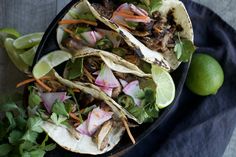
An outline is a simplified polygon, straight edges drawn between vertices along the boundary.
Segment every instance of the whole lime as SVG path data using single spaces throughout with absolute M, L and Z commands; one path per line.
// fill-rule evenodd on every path
M 224 80 L 224 74 L 222 68 L 218 62 L 217 60 L 216 60 L 212 57 L 206 54 L 202 54 L 201 53 L 197 54 L 194 54 L 192 60 L 188 74 L 186 82 L 187 87 L 194 93 L 203 96 L 211 95 L 212 94 L 216 94 L 218 90 L 222 85 Z

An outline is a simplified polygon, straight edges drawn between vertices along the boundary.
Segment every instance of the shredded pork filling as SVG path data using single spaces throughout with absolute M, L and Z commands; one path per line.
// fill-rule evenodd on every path
M 119 25 L 127 27 L 128 26 L 129 31 L 142 42 L 149 48 L 158 52 L 163 53 L 167 52 L 172 51 L 175 45 L 175 40 L 177 39 L 176 34 L 178 32 L 182 31 L 182 30 L 181 26 L 177 25 L 176 24 L 174 20 L 173 11 L 174 10 L 170 10 L 167 15 L 167 17 L 165 17 L 161 16 L 160 12 L 157 11 L 152 14 L 151 21 L 147 23 L 144 23 L 140 22 L 136 23 L 136 27 L 134 28 L 123 23 L 120 23 L 119 20 L 114 22 L 118 22 Z M 104 0 L 100 3 L 93 3 L 92 5 L 98 12 L 101 15 L 109 19 L 113 17 L 115 12 L 120 9 L 122 5 L 118 8 L 114 9 L 114 5 L 111 1 L 107 0 Z M 134 14 L 136 17 L 138 12 Z M 125 10 L 120 12 L 125 12 Z

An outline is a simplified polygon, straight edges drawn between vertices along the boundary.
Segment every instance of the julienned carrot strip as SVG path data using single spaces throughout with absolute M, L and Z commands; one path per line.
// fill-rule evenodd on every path
M 73 113 L 70 112 L 69 115 L 71 118 L 79 122 L 80 123 L 81 122 L 79 118 Z
M 134 145 L 136 142 L 130 130 L 126 120 L 125 118 L 121 118 L 124 125 L 128 134 L 128 135 Z
M 66 28 L 63 28 L 63 29 L 66 33 L 73 34 L 74 34 L 74 32 Z
M 122 10 L 120 11 L 119 12 L 119 13 L 123 13 L 129 15 L 134 15 L 134 13 L 130 11 L 126 10 Z
M 66 19 L 59 21 L 58 25 L 59 23 L 59 25 L 68 24 L 78 24 L 83 23 L 95 26 L 97 26 L 97 22 L 87 20 L 81 19 L 77 20 Z
M 20 82 L 16 85 L 16 88 L 18 88 L 22 86 L 35 81 L 35 78 L 29 78 L 31 79 L 27 79 Z M 45 76 L 40 79 L 42 80 L 47 79 L 51 79 L 51 77 L 47 76 Z
M 49 92 L 53 90 L 45 84 L 40 80 L 39 79 L 35 79 L 36 82 L 43 88 Z
M 78 89 L 73 89 L 73 92 L 78 93 L 80 93 L 80 90 Z
M 63 30 L 68 33 L 69 33 L 71 37 L 73 37 L 78 40 L 83 40 L 81 38 L 72 31 L 66 28 L 63 29 Z
M 20 87 L 27 84 L 35 81 L 35 79 L 33 78 L 29 79 L 28 79 L 18 83 L 16 86 L 16 88 Z
M 121 12 L 116 12 L 113 14 L 118 15 L 126 18 L 137 19 L 144 19 L 144 20 L 148 18 L 147 16 L 141 16 L 131 15 Z

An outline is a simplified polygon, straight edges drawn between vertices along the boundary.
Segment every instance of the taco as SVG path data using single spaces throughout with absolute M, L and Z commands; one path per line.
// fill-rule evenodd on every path
M 149 63 L 144 62 L 142 57 L 143 57 L 142 51 L 134 50 L 130 43 L 128 38 L 128 40 L 117 31 L 111 28 L 111 22 L 107 23 L 99 18 L 96 17 L 96 13 L 95 15 L 89 7 L 88 1 L 82 0 L 74 5 L 59 23 L 59 26 L 57 32 L 57 40 L 60 48 L 65 49 L 69 49 L 72 47 L 78 49 L 78 50 L 84 47 L 88 47 L 96 49 L 110 52 L 110 53 L 121 57 L 127 61 L 132 63 L 138 66 L 138 68 L 144 71 L 143 66 L 145 66 Z M 155 63 L 160 65 L 166 69 L 170 69 L 169 63 L 164 59 L 162 55 L 158 53 L 153 53 L 155 54 L 150 53 L 150 55 L 155 55 L 150 58 L 155 58 Z M 115 24 L 114 27 L 118 28 Z
M 121 35 L 128 45 L 134 49 L 140 58 L 151 64 L 158 64 L 168 70 L 175 70 L 179 65 L 181 61 L 188 61 L 195 49 L 193 43 L 193 31 L 191 21 L 187 12 L 182 2 L 178 0 L 138 0 L 140 1 L 126 0 L 115 1 L 109 0 L 105 0 L 90 4 L 87 0 L 83 0 L 86 2 L 94 16 L 115 31 Z M 167 62 L 162 62 L 163 59 Z
M 134 144 L 135 140 L 129 130 L 129 126 L 127 124 L 126 116 L 139 124 L 147 122 L 151 122 L 159 116 L 159 107 L 156 103 L 159 95 L 163 94 L 160 89 L 159 82 L 156 76 L 160 75 L 155 70 L 159 66 L 153 65 L 150 69 L 150 74 L 147 74 L 139 70 L 135 65 L 130 63 L 118 56 L 113 55 L 108 52 L 91 48 L 85 47 L 78 50 L 71 50 L 71 52 L 57 51 L 52 52 L 42 57 L 33 68 L 33 74 L 36 79 L 43 79 L 52 73 L 58 82 L 52 81 L 43 81 L 46 85 L 52 88 L 60 86 L 61 87 L 57 89 L 64 90 L 59 84 L 63 84 L 66 88 L 73 89 L 79 89 L 79 93 L 85 93 L 80 97 L 85 99 L 85 101 L 79 100 L 77 104 L 88 106 L 94 104 L 89 100 L 99 99 L 104 103 L 109 106 L 110 110 L 116 112 L 118 118 L 115 120 L 123 122 L 124 125 L 119 125 L 119 129 L 125 126 L 129 136 Z M 64 146 L 61 140 L 56 135 L 54 132 L 60 131 L 56 129 L 64 129 L 60 126 L 46 122 L 45 121 L 44 129 L 49 135 L 53 139 L 61 145 Z M 79 143 L 77 148 L 72 147 L 73 143 L 76 144 L 75 138 L 68 147 L 74 152 L 96 154 L 110 150 L 110 147 L 102 151 L 97 149 L 92 151 L 80 149 Z M 63 52 L 67 59 L 61 59 L 62 62 L 66 61 L 65 65 L 61 67 L 63 78 L 52 69 L 62 63 L 57 60 L 58 56 L 62 56 Z M 85 134 L 85 141 L 94 139 L 91 137 L 87 138 L 87 132 L 83 130 L 76 130 L 81 134 Z M 169 105 L 173 100 L 175 92 L 173 88 L 173 97 L 167 105 Z M 85 123 L 80 123 L 78 127 L 83 128 Z M 166 72 L 170 78 L 170 81 L 174 84 L 169 74 Z M 86 119 L 90 119 L 90 115 L 88 114 Z M 111 135 L 114 136 L 120 136 L 120 132 L 119 134 Z M 87 97 L 88 93 L 90 93 L 91 97 Z M 65 130 L 63 132 L 67 131 L 69 136 L 69 131 Z M 58 90 L 50 90 L 54 92 Z M 118 142 L 119 138 L 115 140 Z M 52 59 L 55 58 L 56 62 Z M 44 70 L 48 70 L 45 73 Z M 39 75 L 40 72 L 43 75 Z M 164 90 L 170 90 L 169 88 Z M 51 104 L 46 106 L 52 106 Z M 49 108 L 47 112 L 50 112 Z M 99 144 L 97 148 L 100 148 Z
M 41 116 L 44 121 L 41 126 L 46 133 L 60 146 L 70 151 L 82 154 L 91 154 L 95 155 L 104 153 L 112 149 L 120 140 L 125 130 L 124 122 L 126 125 L 126 116 L 113 104 L 112 100 L 103 93 L 101 93 L 99 88 L 97 88 L 90 84 L 86 84 L 77 82 L 73 83 L 60 77 L 55 71 L 54 74 L 46 76 L 36 81 L 36 83 L 28 87 L 30 92 L 29 97 L 29 110 L 31 114 L 37 114 Z
M 155 69 L 158 69 L 158 66 L 152 64 L 152 67 L 148 67 L 149 73 L 147 74 L 139 70 L 135 65 L 130 63 L 118 56 L 116 56 L 106 51 L 85 47 L 78 50 L 73 48 L 69 54 L 73 56 L 71 60 L 67 61 L 63 70 L 63 78 L 69 81 L 74 82 L 80 82 L 86 84 L 92 84 L 91 88 L 96 88 L 109 97 L 115 106 L 121 110 L 128 118 L 132 119 L 139 124 L 146 122 L 152 121 L 158 117 L 158 113 L 159 111 L 158 107 L 163 108 L 169 105 L 173 101 L 175 92 L 174 85 L 173 81 L 170 75 L 166 72 L 167 76 L 170 81 L 165 83 L 169 87 L 174 87 L 171 89 L 163 89 L 172 91 L 171 98 L 164 102 L 164 104 L 157 104 L 158 100 L 164 92 L 159 89 L 162 89 L 157 78 L 160 74 L 157 73 Z M 34 77 L 43 77 L 36 75 L 38 70 L 42 70 L 40 66 L 38 66 L 47 56 L 46 54 L 36 65 L 33 70 Z M 54 52 L 55 56 L 57 55 L 57 52 Z

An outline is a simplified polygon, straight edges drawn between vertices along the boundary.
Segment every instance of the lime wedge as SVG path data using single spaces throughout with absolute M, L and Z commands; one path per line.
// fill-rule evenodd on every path
M 33 60 L 37 50 L 38 46 L 39 45 L 37 45 L 33 47 L 27 51 L 19 55 L 26 65 L 27 64 L 28 66 L 32 66 Z
M 160 109 L 164 108 L 171 104 L 171 103 L 174 99 L 175 95 L 175 86 L 172 78 L 169 73 L 160 67 L 156 65 L 152 65 L 152 75 L 153 79 L 157 86 L 156 89 L 156 103 Z
M 17 38 L 21 37 L 20 36 L 20 33 L 14 29 L 12 28 L 1 28 L 0 31 L 1 35 L 3 33 L 10 37 Z
M 55 67 L 60 64 L 72 58 L 72 55 L 68 52 L 60 50 L 56 50 L 56 51 L 51 52 L 41 58 L 36 64 L 33 69 L 33 76 L 38 79 L 44 76 L 48 73 Z
M 39 32 L 41 33 L 34 33 L 22 36 L 16 39 L 13 44 L 16 49 L 26 49 L 31 48 L 36 45 L 40 43 L 41 39 L 42 39 L 43 33 Z
M 4 46 L 5 39 L 7 38 L 11 38 L 15 39 L 19 37 L 20 37 L 20 33 L 15 30 L 16 29 L 10 28 L 0 28 L 0 47 Z
M 6 38 L 4 44 L 4 46 L 8 55 L 11 60 L 19 70 L 24 72 L 27 73 L 28 71 L 28 67 L 29 69 L 28 65 L 26 65 L 20 57 L 19 54 L 22 53 L 22 50 L 19 50 L 15 49 L 13 45 L 14 39 L 8 38 Z

